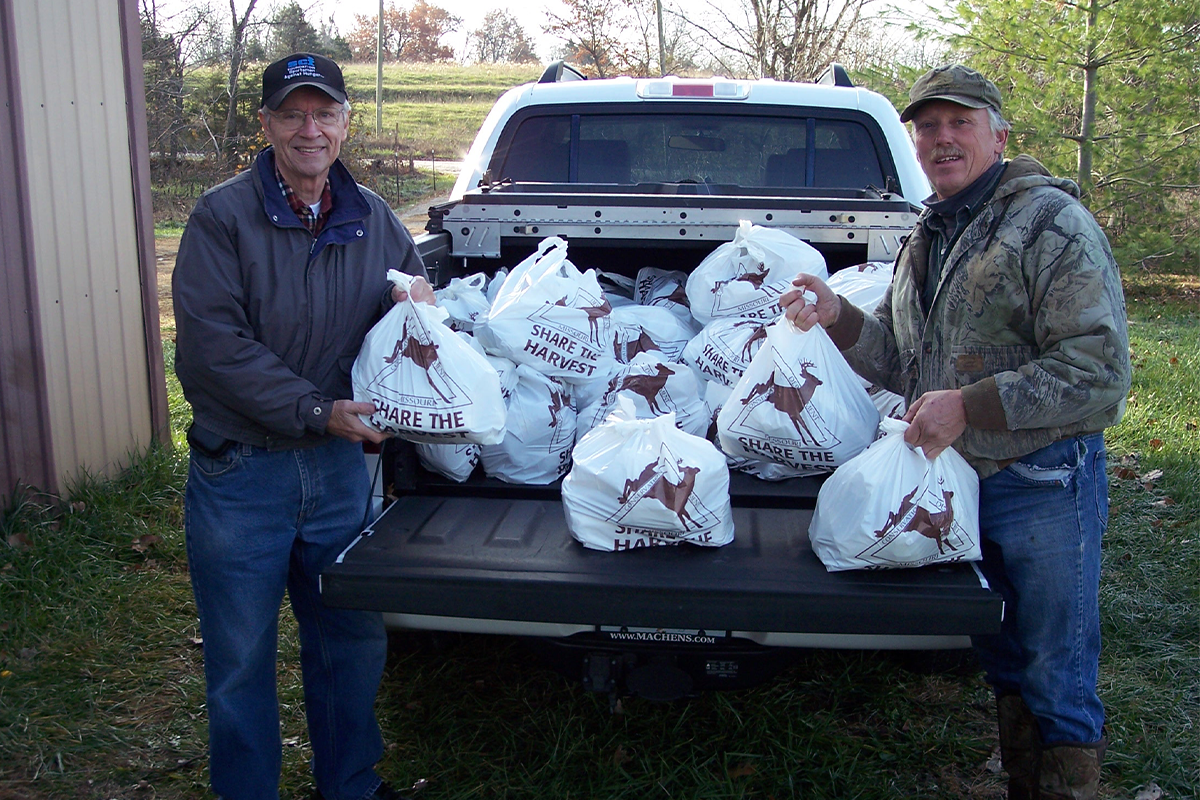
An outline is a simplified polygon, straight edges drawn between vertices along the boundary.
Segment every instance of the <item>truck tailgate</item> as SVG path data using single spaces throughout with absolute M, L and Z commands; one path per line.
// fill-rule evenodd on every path
M 555 487 L 513 493 L 513 487 L 483 479 L 400 498 L 321 575 L 323 601 L 334 606 L 410 614 L 493 620 L 699 630 L 886 635 L 960 635 L 998 632 L 1002 608 L 1000 597 L 986 588 L 973 565 L 964 563 L 912 569 L 828 573 L 809 547 L 807 531 L 819 482 L 808 478 L 770 484 L 735 472 L 731 477 L 736 539 L 719 549 L 682 545 L 613 553 L 588 550 L 571 538 Z

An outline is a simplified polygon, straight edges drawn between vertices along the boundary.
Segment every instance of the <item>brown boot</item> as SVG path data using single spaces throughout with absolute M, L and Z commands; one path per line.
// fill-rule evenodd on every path
M 1003 695 L 997 699 L 998 718 L 1002 766 L 1009 775 L 1008 800 L 1037 800 L 1038 762 L 1041 740 L 1036 719 L 1019 694 Z
M 1042 747 L 1038 780 L 1039 800 L 1096 800 L 1103 756 L 1107 746 L 1107 738 L 1103 737 L 1099 742 L 1089 744 L 1059 743 Z

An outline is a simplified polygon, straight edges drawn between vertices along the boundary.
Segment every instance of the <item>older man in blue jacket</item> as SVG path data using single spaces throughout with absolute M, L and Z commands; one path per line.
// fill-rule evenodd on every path
M 279 612 L 285 589 L 298 622 L 306 709 L 318 795 L 333 800 L 401 797 L 373 772 L 383 748 L 373 706 L 385 659 L 386 637 L 379 614 L 326 608 L 319 597 L 319 575 L 361 530 L 369 505 L 369 483 L 361 443 L 383 440 L 357 416 L 372 413 L 372 404 L 352 402 L 349 372 L 367 331 L 403 295 L 385 280 L 389 267 L 419 276 L 411 290 L 415 299 L 433 301 L 410 235 L 380 197 L 358 185 L 337 157 L 349 131 L 349 105 L 340 68 L 324 57 L 301 52 L 266 68 L 259 118 L 268 143 L 251 169 L 204 193 L 193 210 L 182 238 L 173 280 L 177 336 L 176 370 L 194 415 L 184 513 L 188 559 L 204 644 L 212 788 L 222 798 L 276 800 L 282 760 L 275 678 Z

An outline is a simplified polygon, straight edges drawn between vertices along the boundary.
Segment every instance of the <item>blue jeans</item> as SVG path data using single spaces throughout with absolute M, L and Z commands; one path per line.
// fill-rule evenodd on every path
M 1089 743 L 1101 740 L 1105 712 L 1097 693 L 1100 635 L 1098 601 L 1101 540 L 1108 520 L 1108 489 L 1103 435 L 1099 433 L 1056 442 L 1019 460 L 980 484 L 980 518 L 984 576 L 1005 601 L 1005 614 L 1000 634 L 974 637 L 973 644 L 996 695 L 1020 694 L 1037 719 L 1044 743 Z
M 337 440 L 317 448 L 274 452 L 236 443 L 215 459 L 192 449 L 185 499 L 185 526 L 189 568 L 203 639 L 209 725 L 211 783 L 215 793 L 231 800 L 277 800 L 281 763 L 281 742 L 276 682 L 278 619 L 285 588 L 298 622 L 306 715 L 313 754 L 312 771 L 318 788 L 327 800 L 353 800 L 370 794 L 381 783 L 372 768 L 382 755 L 382 742 L 373 708 L 386 656 L 386 636 L 380 614 L 325 608 L 319 595 L 319 572 L 336 558 L 362 528 L 370 491 L 361 445 Z

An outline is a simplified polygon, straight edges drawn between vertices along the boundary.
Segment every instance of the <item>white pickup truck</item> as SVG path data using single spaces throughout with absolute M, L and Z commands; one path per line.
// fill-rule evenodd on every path
M 593 690 L 667 699 L 705 689 L 743 687 L 768 678 L 800 647 L 917 650 L 964 648 L 971 634 L 998 631 L 1003 605 L 970 563 L 916 569 L 828 573 L 810 549 L 807 532 L 821 478 L 768 482 L 737 472 L 731 478 L 736 540 L 725 548 L 659 547 L 618 554 L 586 550 L 568 533 L 558 486 L 519 486 L 477 475 L 461 485 L 421 469 L 411 447 L 398 444 L 385 450 L 387 492 L 395 501 L 322 576 L 322 597 L 331 605 L 383 611 L 391 627 L 529 637 L 559 668 Z M 830 272 L 869 261 L 892 261 L 930 190 L 897 112 L 883 96 L 851 85 L 837 66 L 815 84 L 684 78 L 588 80 L 557 63 L 537 83 L 516 87 L 499 99 L 474 141 L 448 203 L 434 207 L 418 246 L 434 281 L 516 265 L 548 235 L 565 238 L 575 265 L 633 276 L 644 266 L 690 271 L 720 243 L 731 240 L 741 219 L 786 230 L 823 252 Z

